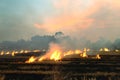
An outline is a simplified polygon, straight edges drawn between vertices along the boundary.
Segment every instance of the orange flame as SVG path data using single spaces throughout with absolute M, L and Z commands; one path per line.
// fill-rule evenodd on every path
M 71 50 L 65 53 L 64 52 L 64 56 L 70 55 L 74 54 L 74 51 Z
M 107 51 L 111 51 L 107 48 L 104 48 L 104 51 L 109 52 Z
M 52 60 L 57 61 L 62 59 L 63 57 L 74 54 L 80 54 L 80 57 L 88 57 L 87 53 L 87 49 L 85 47 L 84 51 L 78 50 L 71 50 L 64 52 L 59 45 L 55 44 L 51 44 L 50 47 L 51 45 L 50 49 L 46 54 L 39 58 L 31 57 L 30 58 L 30 59 L 25 62 L 30 63 L 31 63 L 35 61 L 39 61 L 48 60 Z
M 4 51 L 3 52 L 2 50 L 1 55 L 4 55 Z
M 7 54 L 7 55 L 11 53 L 9 51 L 5 53 Z
M 38 61 L 42 61 L 47 58 L 44 56 L 40 57 L 38 60 Z
M 101 59 L 100 55 L 98 53 L 96 56 L 97 59 Z
M 20 53 L 24 53 L 24 50 L 21 50 Z
M 55 51 L 54 51 L 50 57 L 51 60 L 55 60 L 56 61 L 61 59 L 61 53 L 62 55 L 61 51 L 57 50 Z
M 107 52 L 111 51 L 107 48 L 102 48 L 98 51 L 103 51 Z
M 80 50 L 75 50 L 75 54 L 79 54 L 83 52 Z
M 15 51 L 14 50 L 11 54 L 13 57 L 15 55 Z
M 15 54 L 20 53 L 17 51 L 15 51 Z
M 31 63 L 35 61 L 37 59 L 33 56 L 29 58 L 30 59 L 25 62 L 26 63 Z
M 80 54 L 80 57 L 84 57 L 82 58 L 88 57 L 87 53 L 87 49 L 85 47 L 84 50 L 82 54 Z
M 61 59 L 62 55 L 62 51 L 60 46 L 56 44 L 52 44 L 49 46 L 51 46 L 49 51 L 47 52 L 49 53 L 47 53 L 43 56 L 39 58 L 39 61 L 41 61 L 45 59 L 55 60 L 56 61 L 60 59 Z
M 24 53 L 27 53 L 31 51 L 25 50 Z
M 117 52 L 119 52 L 119 50 L 114 50 Z
M 40 52 L 40 50 L 33 50 L 33 52 Z

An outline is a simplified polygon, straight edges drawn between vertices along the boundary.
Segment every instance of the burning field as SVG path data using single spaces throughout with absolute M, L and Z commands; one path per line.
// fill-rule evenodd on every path
M 120 80 L 120 25 L 120 0 L 10 0 L 0 0 L 0 80 Z
M 104 39 L 99 41 L 95 43 L 91 43 L 88 41 L 84 39 L 81 40 L 87 45 L 84 45 L 88 47 L 84 48 L 81 48 L 80 50 L 80 45 L 76 39 L 76 41 L 71 39 L 67 36 L 64 36 L 62 32 L 58 32 L 53 36 L 48 36 L 38 37 L 38 36 L 32 39 L 33 40 L 28 42 L 33 43 L 39 42 L 38 40 L 42 40 L 40 42 L 43 42 L 41 43 L 40 47 L 44 47 L 46 43 L 46 46 L 50 48 L 42 49 L 32 49 L 35 47 L 38 48 L 35 45 L 38 45 L 36 44 L 35 43 L 33 48 L 29 49 L 23 49 L 21 50 L 19 49 L 21 46 L 18 47 L 18 50 L 15 49 L 17 49 L 16 45 L 14 50 L 7 50 L 2 49 L 0 52 L 0 80 L 120 80 L 120 63 L 119 65 L 120 59 L 120 52 L 118 44 L 116 45 L 115 43 L 117 42 L 114 42 L 114 47 L 118 47 L 116 48 L 112 48 L 113 44 L 111 42 L 111 44 L 104 40 Z M 101 47 L 106 45 L 104 45 L 104 44 L 109 45 L 108 48 Z M 22 48 L 28 48 L 28 45 L 27 46 L 27 47 L 22 46 Z M 106 43 L 102 44 L 104 41 Z M 89 47 L 88 43 L 89 45 L 90 43 L 90 49 Z M 91 47 L 91 46 L 95 46 L 96 47 Z M 29 45 L 29 46 L 33 46 L 33 45 Z M 42 43 L 43 43 L 45 44 L 42 45 Z M 51 41 L 46 41 L 49 40 Z
M 120 59 L 120 50 L 112 51 L 107 48 L 100 49 L 99 51 L 95 51 L 85 48 L 82 50 L 65 50 L 57 44 L 52 44 L 54 43 L 50 44 L 50 47 L 48 51 L 44 50 L 40 50 L 28 51 L 27 50 L 15 51 L 7 52 L 1 51 L 0 62 L 0 80 L 23 80 L 120 80 L 120 63 L 119 65 Z M 93 53 L 95 54 L 90 54 Z

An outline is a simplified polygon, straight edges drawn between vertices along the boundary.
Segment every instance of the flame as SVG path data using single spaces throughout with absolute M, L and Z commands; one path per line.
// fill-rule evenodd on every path
M 40 52 L 40 50 L 33 50 L 33 52 Z
M 9 51 L 5 53 L 7 54 L 7 55 L 11 53 Z
M 77 54 L 79 54 L 83 52 L 80 50 L 74 50 L 76 51 L 72 50 L 71 50 L 64 52 L 57 46 L 56 48 L 56 46 L 52 49 L 54 50 L 51 50 L 45 55 L 39 58 L 38 61 L 42 61 L 46 59 L 57 61 L 64 57 L 68 55 Z
M 102 48 L 98 51 L 103 51 L 107 52 L 111 51 L 107 48 Z
M 74 50 L 70 50 L 66 52 L 65 51 L 64 56 L 75 54 L 79 54 L 83 52 L 80 50 L 76 50 L 72 51 Z
M 24 50 L 21 50 L 20 53 L 24 53 Z
M 14 50 L 11 54 L 13 57 L 15 55 L 15 51 Z
M 85 50 L 88 52 L 91 50 L 89 49 Z
M 103 51 L 102 47 L 99 51 Z
M 75 54 L 79 54 L 83 52 L 80 50 L 75 50 Z
M 33 56 L 29 58 L 30 59 L 25 62 L 27 63 L 31 63 L 35 61 L 37 59 Z
M 25 50 L 24 53 L 27 53 L 31 51 Z
M 55 51 L 54 51 L 50 57 L 51 60 L 55 60 L 56 61 L 61 59 L 61 53 L 62 55 L 61 51 L 57 50 Z
M 57 60 L 61 59 L 63 51 L 62 53 L 62 51 L 60 46 L 56 44 L 52 44 L 49 46 L 51 46 L 49 51 L 43 56 L 38 59 L 40 61 L 45 60 L 43 59 L 48 59 L 57 61 Z
M 30 57 L 29 60 L 25 61 L 28 63 L 31 63 L 35 61 L 40 61 L 47 60 L 51 60 L 58 61 L 65 57 L 65 56 L 75 54 L 80 54 L 80 57 L 88 57 L 87 52 L 88 51 L 91 49 L 86 49 L 85 47 L 84 51 L 78 50 L 74 50 L 64 51 L 59 45 L 55 44 L 51 44 L 50 46 L 51 46 L 49 51 L 44 55 L 38 58 L 37 56 L 37 58 L 33 57 Z
M 4 55 L 4 51 L 3 52 L 2 50 L 1 55 Z
M 65 53 L 64 52 L 64 56 L 70 55 L 74 54 L 74 51 L 71 50 Z
M 38 61 L 42 61 L 47 58 L 44 56 L 40 57 L 38 60 Z
M 104 48 L 104 51 L 109 52 L 110 50 L 108 48 Z
M 88 57 L 86 52 L 87 50 L 86 48 L 84 52 L 83 51 L 83 54 L 81 50 L 71 50 L 64 52 L 63 51 L 59 49 L 56 49 L 54 50 L 49 53 L 48 53 L 45 55 L 39 58 L 38 61 L 42 61 L 46 59 L 57 61 L 62 59 L 64 57 L 68 55 L 76 54 L 80 54 L 82 58 L 83 57 Z M 53 47 L 53 49 L 54 49 L 54 48 Z
M 15 51 L 15 54 L 20 53 L 17 51 Z
M 9 54 L 13 56 L 14 56 L 15 52 L 16 51 L 12 51 L 4 52 L 6 51 L 1 51 L 0 55 L 9 55 Z
M 101 59 L 100 55 L 98 53 L 96 56 L 97 59 Z
M 84 57 L 82 58 L 88 57 L 87 53 L 87 49 L 85 47 L 84 50 L 82 54 L 80 54 L 80 57 Z
M 117 52 L 119 52 L 119 50 L 114 50 Z

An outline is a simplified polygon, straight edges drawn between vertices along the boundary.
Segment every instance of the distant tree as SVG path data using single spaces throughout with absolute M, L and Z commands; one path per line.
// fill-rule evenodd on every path
M 55 34 L 55 38 L 60 38 L 64 36 L 64 33 L 62 32 L 56 32 Z

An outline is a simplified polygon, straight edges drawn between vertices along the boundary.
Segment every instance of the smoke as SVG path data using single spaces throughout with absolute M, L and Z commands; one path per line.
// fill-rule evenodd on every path
M 0 5 L 0 17 L 1 15 L 0 22 L 0 37 L 1 37 L 0 41 L 3 41 L 8 40 L 14 41 L 18 40 L 22 38 L 26 40 L 31 39 L 29 38 L 35 35 L 53 34 L 57 31 L 63 31 L 66 35 L 70 35 L 73 39 L 73 37 L 78 38 L 80 39 L 84 37 L 88 39 L 89 40 L 96 41 L 101 37 L 103 37 L 109 40 L 110 40 L 114 41 L 117 37 L 118 39 L 120 35 L 119 31 L 120 29 L 119 24 L 120 26 L 120 14 L 119 16 L 120 10 L 120 1 L 118 0 L 34 0 L 36 1 L 22 0 L 18 1 L 14 0 L 10 1 L 8 0 L 1 0 Z
M 48 16 L 43 19 L 43 23 L 35 23 L 35 27 L 41 30 L 41 29 L 46 31 L 48 33 L 53 33 L 57 31 L 64 31 L 64 33 L 72 36 L 78 38 L 78 34 L 80 37 L 80 38 L 85 37 L 88 39 L 95 41 L 97 41 L 100 37 L 104 37 L 110 40 L 114 40 L 119 36 L 120 36 L 119 32 L 118 28 L 119 29 L 120 21 L 119 17 L 120 5 L 120 1 L 118 0 L 83 0 L 74 0 L 76 1 L 70 0 L 51 0 L 54 8 L 54 12 L 52 15 Z M 93 36 L 94 34 L 95 36 L 95 37 Z M 102 33 L 104 34 L 101 34 Z
M 85 48 L 89 48 L 93 50 L 99 50 L 99 49 L 107 47 L 108 48 L 112 50 L 120 49 L 120 39 L 116 39 L 115 41 L 111 42 L 111 41 L 104 38 L 101 38 L 96 41 L 97 42 L 92 42 L 92 41 L 85 38 L 84 37 L 80 39 L 72 38 L 71 37 L 66 35 L 61 32 L 56 32 L 55 35 L 50 35 L 38 36 L 34 36 L 30 39 L 32 40 L 23 40 L 23 39 L 16 41 L 4 41 L 1 43 L 0 44 L 0 51 L 5 50 L 3 51 L 14 50 L 33 50 L 37 49 L 41 50 L 45 49 L 46 50 L 50 49 L 50 46 L 52 46 L 51 42 L 52 43 L 56 44 L 56 46 L 60 46 L 62 49 L 63 50 L 71 50 L 80 49 L 80 50 Z
M 48 0 L 52 1 L 50 6 L 49 2 L 48 3 L 50 8 L 45 8 L 49 6 L 43 6 L 45 7 L 40 9 L 42 9 L 42 11 L 35 11 L 39 9 L 38 8 L 39 3 L 37 3 L 37 6 L 31 5 L 30 6 L 28 2 L 23 2 L 17 5 L 18 7 L 13 6 L 13 4 L 10 4 L 10 6 L 5 5 L 8 7 L 2 6 L 2 10 L 10 11 L 5 14 L 1 11 L 2 15 L 0 20 L 1 26 L 0 30 L 1 34 L 0 34 L 2 42 L 0 44 L 0 50 L 17 50 L 26 49 L 31 50 L 38 49 L 42 50 L 44 49 L 48 50 L 49 48 L 49 44 L 54 43 L 58 45 L 64 49 L 64 50 L 71 49 L 78 49 L 89 48 L 93 50 L 98 50 L 102 48 L 106 47 L 113 50 L 118 49 L 120 49 L 120 31 L 119 33 L 120 27 L 119 28 L 120 22 L 120 14 L 119 16 L 120 10 L 120 1 L 118 0 Z M 43 33 L 49 34 L 50 33 L 55 33 L 55 35 L 47 35 L 41 36 Z M 28 36 L 33 36 L 31 35 L 37 35 L 30 38 L 32 39 L 27 40 Z M 17 39 L 18 41 L 11 41 L 8 40 L 15 40 L 13 39 Z M 3 41 L 6 37 L 7 40 L 9 41 L 7 41 Z M 65 33 L 59 32 L 55 32 L 58 31 L 62 31 Z M 24 3 L 23 7 L 21 7 L 21 4 L 22 4 Z M 40 36 L 36 34 L 41 34 Z M 34 23 L 35 29 L 33 26 Z M 28 7 L 30 8 L 26 8 L 26 6 Z M 25 38 L 23 39 L 20 38 Z M 22 39 L 20 40 L 19 40 L 18 39 Z
M 62 50 L 63 50 L 61 46 L 58 44 L 52 42 L 49 44 L 49 48 L 47 52 L 44 56 L 44 58 L 48 59 L 47 58 L 49 59 L 51 55 L 51 59 L 57 58 L 56 59 L 58 58 L 59 60 L 59 56 L 62 55 Z M 57 53 L 60 52 L 58 56 L 57 55 L 56 53 Z M 53 56 L 55 56 L 56 54 L 56 57 Z
M 84 29 L 90 26 L 91 24 L 92 22 L 93 24 L 94 19 L 88 17 L 97 11 L 99 7 L 99 5 L 95 5 L 97 6 L 95 7 L 92 5 L 88 4 L 87 8 L 86 8 L 82 10 L 81 10 L 77 7 L 81 7 L 81 3 L 82 4 L 79 0 L 74 1 L 68 0 L 62 1 L 64 0 L 52 0 L 53 2 L 53 6 L 55 7 L 55 11 L 57 11 L 53 13 L 56 13 L 52 16 L 49 16 L 48 18 L 48 16 L 44 19 L 42 24 L 36 23 L 35 25 L 37 28 L 44 29 L 48 32 L 62 31 L 66 32 L 70 32 L 71 29 L 73 31 L 71 32 L 76 32 L 77 29 Z M 96 2 L 94 3 L 92 4 L 94 4 L 98 3 Z M 85 5 L 84 7 L 86 7 Z

